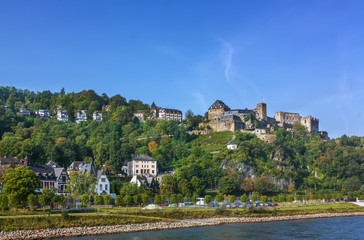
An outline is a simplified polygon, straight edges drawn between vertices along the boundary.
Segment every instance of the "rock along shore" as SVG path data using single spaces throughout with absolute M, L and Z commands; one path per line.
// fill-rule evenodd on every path
M 355 212 L 353 213 L 329 213 L 306 215 L 280 216 L 272 217 L 226 217 L 218 218 L 196 219 L 182 220 L 174 222 L 161 222 L 123 225 L 105 226 L 85 227 L 79 227 L 55 229 L 45 229 L 41 232 L 34 230 L 23 230 L 11 232 L 0 232 L 0 240 L 17 239 L 44 239 L 59 238 L 74 237 L 96 235 L 102 235 L 133 232 L 144 231 L 151 231 L 172 229 L 197 227 L 236 223 L 253 223 L 277 221 L 300 220 L 305 219 L 339 217 L 356 216 L 364 216 L 364 212 Z

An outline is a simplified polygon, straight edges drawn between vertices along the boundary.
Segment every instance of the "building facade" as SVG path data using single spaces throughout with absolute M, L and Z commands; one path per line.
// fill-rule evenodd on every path
M 140 154 L 142 155 L 136 154 L 127 164 L 127 175 L 132 177 L 135 176 L 156 176 L 157 174 L 157 161 L 146 155 Z
M 78 110 L 76 113 L 76 123 L 78 124 L 82 122 L 87 121 L 87 110 Z
M 68 122 L 68 117 L 67 110 L 63 110 L 59 109 L 57 111 L 57 120 L 59 121 Z
M 49 110 L 41 109 L 37 110 L 35 112 L 35 118 L 45 119 L 49 119 L 50 118 L 50 114 Z

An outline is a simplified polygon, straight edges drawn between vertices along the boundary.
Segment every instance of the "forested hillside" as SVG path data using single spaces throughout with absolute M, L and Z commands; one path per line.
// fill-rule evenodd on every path
M 77 93 L 66 93 L 63 88 L 58 94 L 49 91 L 35 92 L 8 87 L 0 87 L 0 156 L 28 157 L 31 162 L 42 163 L 52 160 L 65 167 L 75 160 L 93 161 L 98 168 L 104 167 L 108 174 L 120 173 L 122 165 L 137 153 L 149 155 L 158 161 L 159 171 L 176 170 L 176 186 L 182 187 L 191 183 L 201 186 L 201 190 L 218 187 L 222 193 L 231 193 L 240 191 L 251 192 L 255 190 L 265 194 L 278 192 L 280 188 L 287 191 L 289 184 L 301 191 L 323 190 L 328 191 L 343 191 L 347 192 L 359 190 L 364 185 L 364 137 L 343 137 L 324 142 L 317 134 L 308 134 L 303 126 L 295 124 L 293 133 L 282 129 L 276 129 L 277 140 L 273 143 L 267 143 L 250 134 L 235 132 L 235 141 L 238 145 L 238 150 L 228 150 L 225 145 L 233 138 L 233 133 L 229 132 L 197 136 L 188 134 L 189 130 L 196 128 L 202 117 L 189 112 L 184 122 L 147 120 L 144 124 L 132 115 L 139 110 L 149 110 L 148 104 L 135 100 L 127 100 L 119 95 L 109 97 L 105 94 L 99 95 L 93 90 L 84 91 Z M 15 114 L 21 106 L 32 111 L 40 109 L 49 109 L 52 115 L 56 114 L 57 107 L 67 110 L 70 122 L 61 122 L 54 117 L 47 120 L 21 116 Z M 101 111 L 103 105 L 110 105 L 109 112 L 103 112 L 103 122 L 90 121 L 74 124 L 75 110 L 87 109 L 90 119 L 94 111 Z

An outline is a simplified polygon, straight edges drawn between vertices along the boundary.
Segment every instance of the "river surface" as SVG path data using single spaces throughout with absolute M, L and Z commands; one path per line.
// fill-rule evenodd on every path
M 276 222 L 231 224 L 215 226 L 191 228 L 187 229 L 177 229 L 156 231 L 152 231 L 95 236 L 71 238 L 61 238 L 65 240 L 78 240 L 103 239 L 107 240 L 122 239 L 128 240 L 151 239 L 170 240 L 174 239 L 181 240 L 188 240 L 203 239 L 214 240 L 221 239 L 225 240 L 248 239 L 260 239 L 264 240 L 275 239 L 323 239 L 327 240 L 336 239 L 344 240 L 349 239 L 357 239 L 364 240 L 364 216 L 358 216 L 356 217 L 341 217 L 333 218 L 313 219 L 286 221 Z

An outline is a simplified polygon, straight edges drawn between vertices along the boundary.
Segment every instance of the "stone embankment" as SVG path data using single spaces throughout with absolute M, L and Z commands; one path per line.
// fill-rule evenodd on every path
M 306 215 L 280 216 L 272 217 L 230 217 L 218 218 L 198 219 L 182 220 L 174 222 L 162 222 L 138 224 L 122 225 L 108 226 L 86 227 L 78 227 L 58 229 L 46 229 L 42 231 L 32 230 L 24 230 L 12 232 L 0 232 L 0 240 L 17 239 L 46 239 L 57 238 L 72 237 L 94 235 L 101 235 L 123 233 L 143 231 L 151 231 L 182 228 L 187 228 L 218 225 L 236 223 L 256 223 L 261 222 L 282 221 L 295 220 L 319 218 L 339 217 L 356 216 L 364 216 L 364 212 L 357 212 L 355 213 L 330 213 Z

